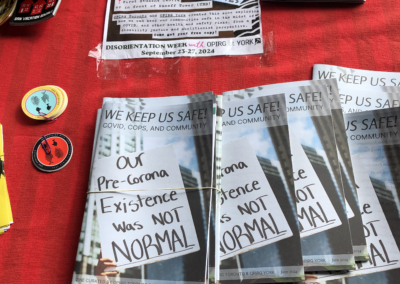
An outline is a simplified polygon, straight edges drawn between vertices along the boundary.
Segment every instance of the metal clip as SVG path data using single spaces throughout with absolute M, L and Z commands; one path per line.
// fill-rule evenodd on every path
M 43 143 L 42 141 L 41 145 L 44 150 L 46 154 L 50 154 L 51 152 L 51 148 L 46 138 L 44 137 L 46 136 L 42 136 L 42 138 L 45 140 L 43 141 L 47 144 L 43 144 Z

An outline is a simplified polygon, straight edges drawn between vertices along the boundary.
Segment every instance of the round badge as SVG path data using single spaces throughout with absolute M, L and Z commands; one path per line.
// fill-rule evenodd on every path
M 71 142 L 69 138 L 63 134 L 57 133 L 52 133 L 46 135 L 38 140 L 33 149 L 32 154 L 32 159 L 33 163 L 39 170 L 47 172 L 52 172 L 57 171 L 65 167 L 71 159 L 73 151 L 73 147 Z
M 50 118 L 57 114 L 62 106 L 63 100 L 62 96 L 60 91 L 55 88 L 48 86 L 44 86 L 33 89 L 27 93 L 24 97 L 22 101 L 22 108 L 25 114 L 30 117 L 34 119 L 41 120 L 45 120 L 46 118 Z

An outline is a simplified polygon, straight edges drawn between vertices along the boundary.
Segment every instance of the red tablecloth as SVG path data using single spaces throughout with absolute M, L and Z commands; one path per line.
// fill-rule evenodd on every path
M 106 96 L 120 97 L 135 96 L 140 97 L 182 95 L 191 94 L 213 90 L 216 94 L 229 90 L 280 82 L 311 79 L 312 64 L 323 63 L 365 69 L 387 71 L 400 71 L 400 0 L 368 0 L 364 5 L 344 4 L 286 4 L 262 3 L 262 28 L 265 35 L 269 31 L 273 31 L 276 50 L 260 67 L 259 60 L 238 58 L 216 57 L 192 59 L 182 59 L 179 63 L 179 72 L 150 72 L 149 68 L 137 71 L 136 75 L 127 79 L 111 80 L 101 80 L 97 78 L 95 59 L 88 57 L 88 51 L 101 42 L 106 1 L 79 1 L 63 0 L 56 17 L 44 23 L 27 27 L 11 27 L 8 23 L 0 27 L 0 123 L 4 125 L 6 174 L 15 223 L 10 231 L 0 237 L 0 281 L 4 283 L 71 283 L 85 203 L 93 141 L 96 109 L 101 107 L 102 98 Z M 21 110 L 21 99 L 27 91 L 38 86 L 51 84 L 64 88 L 69 95 L 69 105 L 65 113 L 54 123 L 37 122 L 25 116 Z M 35 143 L 43 134 L 59 132 L 69 136 L 73 143 L 74 151 L 71 162 L 61 171 L 49 174 L 37 171 L 31 162 L 31 151 Z M 156 64 L 164 65 L 163 59 L 156 59 Z M 152 76 L 143 76 L 148 73 Z

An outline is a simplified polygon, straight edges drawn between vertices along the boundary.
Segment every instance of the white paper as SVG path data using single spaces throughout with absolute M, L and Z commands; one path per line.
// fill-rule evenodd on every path
M 123 193 L 96 193 L 96 201 L 100 231 L 102 254 L 103 258 L 110 258 L 118 264 L 117 270 L 164 260 L 195 252 L 200 249 L 192 217 L 185 190 L 150 190 L 165 188 L 184 188 L 178 162 L 172 146 L 166 146 L 140 153 L 126 154 L 122 156 L 116 156 L 100 159 L 95 161 L 92 184 L 95 191 L 130 189 L 145 189 L 141 191 L 135 191 Z
M 192 57 L 224 55 L 239 55 L 263 53 L 259 0 L 243 2 L 239 0 L 199 1 L 183 2 L 179 0 L 138 0 L 126 1 L 108 0 L 107 5 L 103 38 L 102 59 L 155 58 L 179 57 L 184 56 Z
M 241 138 L 223 145 L 222 166 L 221 224 L 221 255 L 220 259 L 223 260 L 247 251 L 273 243 L 292 236 L 293 234 L 280 207 L 271 187 L 268 182 L 257 158 L 247 138 Z

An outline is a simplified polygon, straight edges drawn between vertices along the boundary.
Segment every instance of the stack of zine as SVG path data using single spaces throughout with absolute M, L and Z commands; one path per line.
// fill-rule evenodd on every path
M 398 117 L 400 102 L 400 74 L 358 70 L 317 64 L 314 68 L 313 80 L 264 86 L 223 93 L 222 164 L 222 196 L 224 197 L 226 173 L 235 174 L 240 171 L 231 165 L 230 157 L 250 149 L 255 154 L 280 205 L 277 179 L 283 181 L 296 216 L 300 238 L 301 255 L 305 274 L 302 283 L 356 284 L 397 283 L 400 275 L 400 228 L 400 206 L 399 201 L 400 181 L 398 177 L 400 161 L 400 146 Z M 263 270 L 260 266 L 267 263 L 278 268 L 280 273 L 290 271 L 288 260 L 293 262 L 297 248 L 281 242 L 276 243 L 275 253 L 270 245 L 264 246 L 264 253 L 257 258 L 257 250 L 252 250 L 252 256 L 246 258 L 245 254 L 238 254 L 236 267 L 241 273 L 241 278 L 231 283 L 264 283 L 289 282 L 282 275 L 261 279 L 254 276 L 256 269 Z M 230 232 L 238 244 L 259 229 L 254 220 L 242 226 L 231 228 Z M 237 208 L 240 214 L 254 213 L 265 209 L 258 198 L 245 204 L 245 208 L 238 204 Z M 235 263 L 225 265 L 222 253 L 220 265 L 220 279 L 223 284 Z M 238 139 L 245 139 L 249 142 L 229 154 L 229 144 L 237 143 Z M 225 240 L 224 234 L 230 235 L 221 225 L 221 243 Z M 272 201 L 265 208 L 271 211 Z M 285 221 L 281 220 L 276 224 L 283 226 Z M 221 215 L 226 212 L 222 203 Z M 249 175 L 240 180 L 251 179 Z M 280 206 L 284 213 L 287 207 Z M 287 125 L 287 131 L 281 126 Z
M 400 112 L 400 73 L 361 70 L 329 65 L 315 65 L 313 69 L 313 79 L 337 78 L 341 105 L 344 117 L 346 131 L 357 190 L 369 256 L 369 261 L 357 263 L 357 269 L 345 272 L 326 274 L 315 274 L 314 277 L 329 284 L 338 283 L 398 283 L 400 278 L 400 204 L 399 200 L 400 188 L 399 168 L 400 164 L 400 137 L 398 116 Z
M 313 274 L 355 270 L 357 261 L 368 261 L 367 243 L 364 236 L 362 220 L 348 147 L 336 79 L 294 82 L 227 92 L 223 94 L 222 161 L 222 196 L 227 198 L 222 204 L 221 213 L 232 217 L 232 221 L 221 225 L 221 245 L 227 252 L 221 256 L 220 271 L 220 283 L 258 283 L 299 282 L 317 278 Z M 238 204 L 224 208 L 224 203 L 233 201 Z M 245 252 L 231 250 L 235 245 L 243 248 Z M 236 158 L 236 164 L 246 164 L 243 170 L 234 166 Z M 256 192 L 250 199 L 249 190 Z M 240 225 L 237 220 L 244 218 Z M 233 271 L 238 271 L 233 278 Z M 262 180 L 266 185 L 260 185 Z
M 398 246 L 400 232 L 398 192 L 400 181 L 396 174 L 400 161 L 399 121 L 396 107 L 400 101 L 393 89 L 376 87 L 374 95 L 368 88 L 351 89 L 348 82 L 355 80 L 363 85 L 379 76 L 378 82 L 400 81 L 400 75 L 384 79 L 387 74 L 372 74 L 330 66 L 317 66 L 314 70 L 315 80 L 285 83 L 226 92 L 219 96 L 209 93 L 178 97 L 156 98 L 105 98 L 98 113 L 88 196 L 73 279 L 73 283 L 136 283 L 140 284 L 251 283 L 396 283 L 400 272 L 400 254 Z
M 196 95 L 181 97 L 149 99 L 121 99 L 105 98 L 101 109 L 98 113 L 89 189 L 73 279 L 73 283 L 150 283 L 215 283 L 216 251 L 216 226 L 219 222 L 216 207 L 217 202 L 216 147 L 217 97 L 210 92 Z

